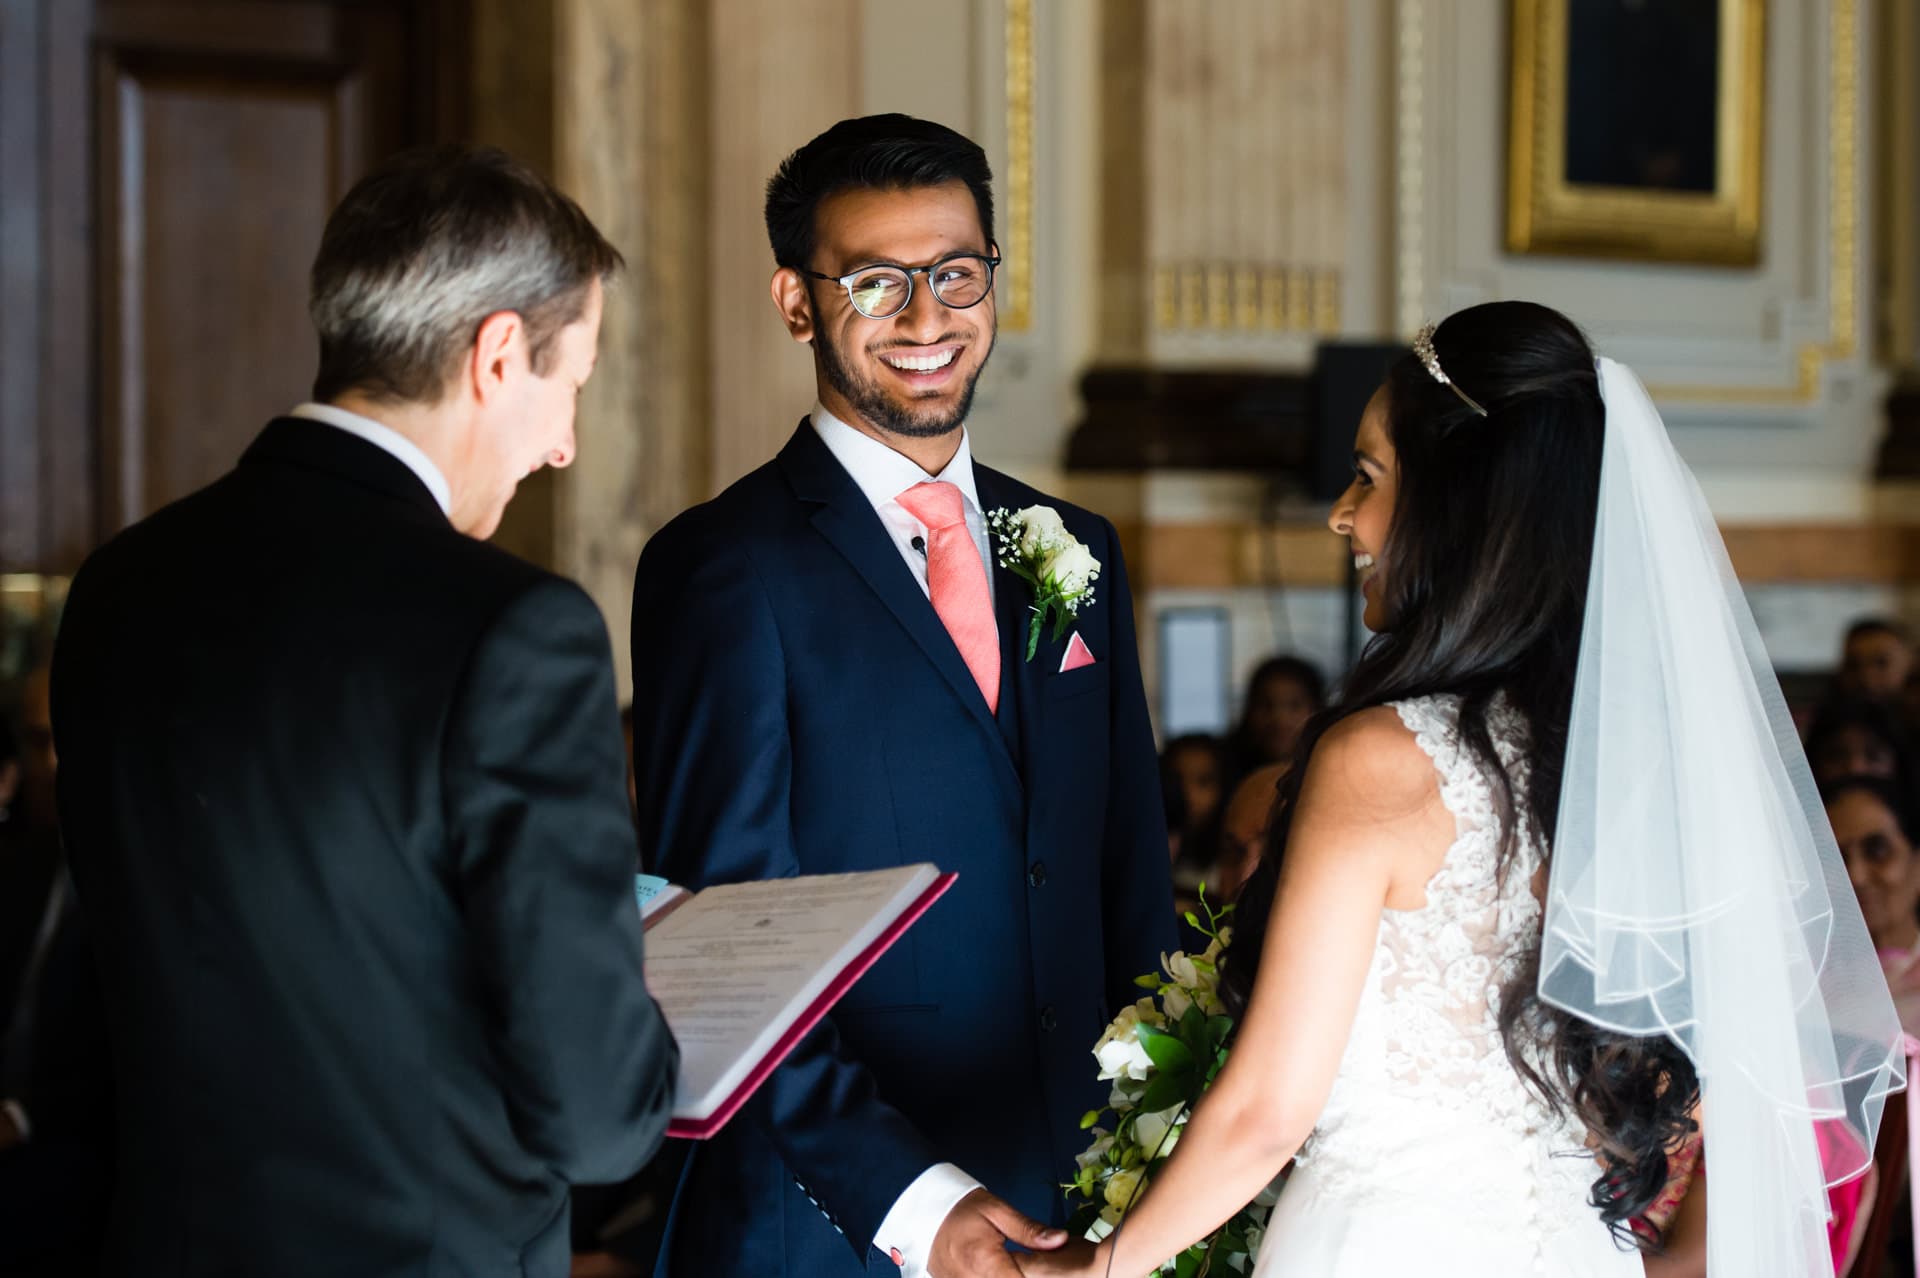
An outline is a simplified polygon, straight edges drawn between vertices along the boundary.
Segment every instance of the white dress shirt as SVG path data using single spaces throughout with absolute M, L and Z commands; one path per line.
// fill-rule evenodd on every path
M 922 482 L 939 481 L 952 483 L 962 491 L 964 519 L 985 565 L 991 598 L 994 576 L 987 521 L 978 496 L 968 438 L 963 428 L 957 453 L 937 476 L 928 474 L 915 461 L 838 419 L 818 404 L 811 413 L 813 428 L 875 509 L 924 593 L 928 590 L 926 543 L 929 529 L 896 500 L 899 494 Z M 917 537 L 922 540 L 919 549 L 912 544 Z
M 376 421 L 329 404 L 308 402 L 300 404 L 287 415 L 328 425 L 358 437 L 382 449 L 407 466 L 429 490 L 444 514 L 451 515 L 451 489 L 443 473 L 420 447 L 401 433 Z
M 895 499 L 916 484 L 931 481 L 952 482 L 962 491 L 965 521 L 985 564 L 990 591 L 993 565 L 985 513 L 979 501 L 968 440 L 964 430 L 955 456 L 938 475 L 930 475 L 911 459 L 837 419 L 822 406 L 816 405 L 811 416 L 813 427 L 874 508 L 923 591 L 929 590 L 924 539 L 930 530 Z M 955 1205 L 981 1183 L 950 1162 L 930 1166 L 897 1198 L 878 1228 L 873 1244 L 900 1265 L 904 1278 L 923 1278 L 935 1236 Z M 912 543 L 922 538 L 920 549 Z

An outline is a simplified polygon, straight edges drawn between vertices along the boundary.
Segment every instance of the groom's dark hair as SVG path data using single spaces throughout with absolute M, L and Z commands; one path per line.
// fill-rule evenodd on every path
M 781 163 L 768 184 L 764 218 L 777 265 L 797 270 L 816 269 L 811 259 L 815 243 L 815 217 L 819 204 L 831 195 L 850 189 L 902 190 L 964 181 L 976 205 L 987 249 L 994 245 L 992 175 L 985 153 L 978 144 L 947 126 L 901 114 L 883 114 L 841 121 L 796 150 Z

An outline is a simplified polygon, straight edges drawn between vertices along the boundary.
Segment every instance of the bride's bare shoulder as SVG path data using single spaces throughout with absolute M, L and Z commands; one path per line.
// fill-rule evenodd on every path
M 1313 747 L 1302 782 L 1302 806 L 1326 804 L 1353 817 L 1375 818 L 1416 813 L 1438 799 L 1438 780 L 1432 762 L 1414 735 L 1391 706 L 1373 706 L 1345 717 L 1328 730 Z

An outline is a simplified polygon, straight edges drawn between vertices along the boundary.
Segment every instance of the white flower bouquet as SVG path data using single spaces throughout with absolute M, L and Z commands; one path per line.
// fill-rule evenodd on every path
M 1113 1083 L 1108 1108 L 1087 1113 L 1081 1123 L 1096 1139 L 1078 1158 L 1078 1174 L 1066 1188 L 1070 1201 L 1079 1198 L 1071 1223 L 1091 1241 L 1104 1238 L 1116 1228 L 1154 1174 L 1175 1149 L 1193 1107 L 1225 1063 L 1232 1018 L 1225 1014 L 1217 992 L 1219 958 L 1231 940 L 1231 929 L 1220 925 L 1233 906 L 1215 912 L 1202 893 L 1206 922 L 1189 912 L 1186 919 L 1210 940 L 1203 954 L 1162 954 L 1163 972 L 1138 977 L 1136 983 L 1151 993 L 1120 1011 L 1093 1049 L 1102 1080 Z M 1159 1274 L 1188 1278 L 1249 1272 L 1277 1194 L 1277 1182 L 1211 1235 L 1161 1264 Z
M 1053 639 L 1060 640 L 1080 610 L 1092 604 L 1101 565 L 1087 546 L 1068 532 L 1057 511 L 1051 506 L 1037 505 L 1012 512 L 1000 507 L 989 513 L 989 523 L 998 563 L 1011 571 L 1034 590 L 1026 658 L 1033 660 L 1043 628 L 1050 617 L 1053 622 Z

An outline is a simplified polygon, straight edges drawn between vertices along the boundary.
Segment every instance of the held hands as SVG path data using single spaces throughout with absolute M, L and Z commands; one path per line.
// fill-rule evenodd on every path
M 1044 1227 L 982 1188 L 971 1191 L 951 1210 L 935 1236 L 927 1267 L 932 1278 L 1017 1278 L 1023 1273 L 1014 1256 L 1004 1249 L 1007 1242 L 1040 1252 L 1062 1247 L 1069 1238 L 1064 1230 Z
M 1021 1274 L 1028 1276 L 1066 1276 L 1070 1278 L 1106 1278 L 1110 1258 L 1105 1244 L 1097 1248 L 1092 1243 L 1076 1240 L 1053 1251 L 1017 1257 Z

